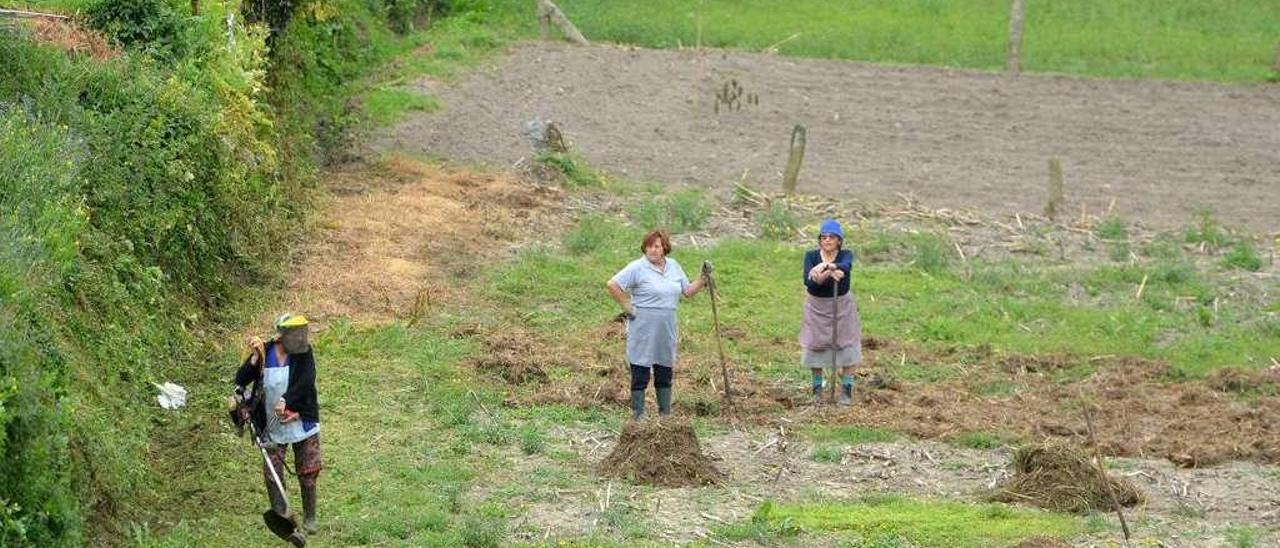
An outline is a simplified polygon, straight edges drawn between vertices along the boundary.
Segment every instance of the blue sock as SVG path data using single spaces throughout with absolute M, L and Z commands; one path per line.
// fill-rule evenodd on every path
M 844 374 L 841 378 L 841 383 L 843 387 L 849 387 L 853 385 L 853 374 Z

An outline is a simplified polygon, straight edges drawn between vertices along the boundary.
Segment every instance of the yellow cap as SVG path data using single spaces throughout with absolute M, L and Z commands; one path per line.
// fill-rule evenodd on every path
M 294 315 L 286 313 L 278 317 L 275 322 L 275 326 L 277 330 L 282 330 L 306 326 L 308 325 L 308 321 L 306 317 L 302 315 Z

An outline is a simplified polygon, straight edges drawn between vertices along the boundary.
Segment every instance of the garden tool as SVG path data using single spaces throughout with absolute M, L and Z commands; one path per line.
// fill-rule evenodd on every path
M 272 496 L 273 502 L 278 500 L 280 510 L 269 508 L 263 512 L 263 520 L 266 525 L 276 536 L 290 543 L 297 548 L 303 548 L 306 544 L 305 536 L 298 530 L 296 517 L 289 511 L 282 482 L 267 453 L 265 443 L 251 420 L 249 424 L 255 443 L 260 449 L 265 465 L 269 471 L 279 498 Z
M 835 389 L 838 369 L 837 364 L 837 360 L 839 351 L 838 340 L 838 287 L 839 283 L 832 276 L 831 280 L 833 285 L 832 297 L 833 307 L 832 330 L 831 355 L 832 355 L 830 370 L 828 375 L 830 388 L 829 389 L 829 397 L 833 405 L 836 401 Z
M 726 406 L 732 407 L 732 394 L 726 359 L 723 348 L 720 322 L 718 321 L 717 290 L 713 277 L 712 278 L 713 267 L 710 261 L 704 261 L 702 265 L 701 272 L 702 277 L 706 280 L 706 284 L 709 292 L 712 307 L 714 328 L 722 373 L 724 386 L 724 395 L 726 402 Z

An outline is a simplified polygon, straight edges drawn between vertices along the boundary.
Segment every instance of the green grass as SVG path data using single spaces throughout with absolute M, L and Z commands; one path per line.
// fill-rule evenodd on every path
M 787 503 L 764 502 L 749 523 L 727 527 L 720 531 L 721 536 L 733 541 L 754 538 L 765 541 L 786 536 L 821 534 L 834 535 L 839 542 L 852 545 L 942 547 L 976 547 L 1014 544 L 1023 539 L 1034 536 L 1070 537 L 1086 531 L 1083 520 L 1075 517 L 996 504 L 968 504 L 944 500 L 919 500 L 890 495 L 842 501 Z
M 967 432 L 957 437 L 954 442 L 964 447 L 975 449 L 995 449 L 1009 445 L 1014 442 L 1013 438 L 1005 435 L 985 432 Z
M 1086 357 L 1109 354 L 1142 356 L 1169 360 L 1180 372 L 1198 376 L 1224 366 L 1264 367 L 1280 352 L 1280 320 L 1240 300 L 1224 298 L 1231 291 L 1218 271 L 1198 268 L 1185 261 L 1160 261 L 1124 265 L 1059 263 L 1040 259 L 967 262 L 970 276 L 966 282 L 949 271 L 924 271 L 907 258 L 871 264 L 856 263 L 852 286 L 858 297 L 864 332 L 932 347 L 969 347 L 988 344 L 997 351 L 1022 354 L 1069 353 Z M 617 310 L 602 288 L 605 281 L 638 254 L 640 231 L 601 217 L 593 217 L 569 231 L 572 237 L 592 244 L 566 242 L 574 254 L 548 247 L 527 249 L 493 275 L 485 291 L 495 298 L 509 299 L 539 329 L 559 334 L 584 332 L 607 321 Z M 726 341 L 726 353 L 758 370 L 802 380 L 790 347 L 764 344 L 758 341 L 793 340 L 799 328 L 802 299 L 800 265 L 804 248 L 765 241 L 729 239 L 707 249 L 692 250 L 677 246 L 671 255 L 687 266 L 713 260 L 722 298 L 720 322 L 751 335 L 740 341 Z M 715 355 L 710 313 L 705 295 L 682 303 L 679 317 L 685 355 Z M 947 363 L 908 364 L 894 370 L 903 380 L 937 380 L 957 374 Z M 1067 296 L 1073 282 L 1084 287 L 1084 302 L 1075 302 Z M 1147 280 L 1140 302 L 1133 295 L 1145 276 Z M 992 387 L 996 396 L 1014 387 Z
M 385 87 L 372 90 L 365 95 L 363 107 L 370 124 L 376 127 L 387 126 L 397 122 L 405 113 L 414 112 L 433 112 L 439 109 L 440 105 L 435 98 L 402 88 Z
M 831 463 L 839 463 L 843 457 L 843 448 L 836 446 L 818 446 L 813 448 L 810 454 L 810 459 L 816 462 Z
M 528 458 L 547 447 L 537 428 L 520 425 L 500 413 L 500 396 L 487 392 L 488 387 L 470 381 L 457 363 L 474 350 L 470 342 L 443 337 L 431 326 L 412 329 L 399 325 L 364 330 L 339 321 L 314 340 L 320 375 L 317 380 L 322 400 L 322 436 L 326 469 L 320 476 L 322 532 L 310 540 L 314 546 L 342 546 L 375 544 L 497 546 L 506 544 L 507 520 L 512 511 L 505 496 L 476 496 L 471 492 L 476 480 L 510 465 L 507 459 Z M 201 474 L 175 479 L 174 493 L 207 490 L 218 493 L 216 499 L 177 497 L 163 515 L 177 518 L 163 528 L 144 522 L 135 523 L 134 546 L 229 545 L 244 541 L 247 530 L 262 542 L 270 540 L 256 513 L 265 505 L 256 454 L 245 441 L 230 436 L 219 421 L 217 396 L 202 399 L 192 411 L 206 417 L 195 421 L 211 433 L 206 444 L 223 457 L 200 470 Z M 290 493 L 297 505 L 296 485 Z M 477 400 L 485 402 L 487 413 Z
M 812 0 L 778 3 L 765 0 L 657 0 L 653 2 L 620 2 L 608 0 L 562 0 L 559 5 L 589 39 L 663 48 L 695 45 L 700 20 L 702 45 L 758 51 L 776 45 L 780 54 L 804 57 L 850 59 L 894 63 L 924 64 L 995 70 L 1004 67 L 1009 3 L 980 0 L 872 0 L 840 3 Z M 1027 1 L 1023 53 L 1023 70 L 1111 77 L 1141 77 L 1260 82 L 1272 76 L 1271 67 L 1280 15 L 1269 0 L 1209 1 L 1082 0 L 1067 2 Z
M 803 430 L 802 435 L 806 438 L 816 442 L 835 443 L 853 445 L 865 443 L 894 441 L 901 438 L 899 434 L 893 431 L 881 428 L 857 426 L 813 426 Z

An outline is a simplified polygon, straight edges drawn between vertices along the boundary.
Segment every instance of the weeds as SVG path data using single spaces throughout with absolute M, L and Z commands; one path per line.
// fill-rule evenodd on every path
M 786 240 L 795 237 L 799 230 L 799 220 L 790 210 L 786 203 L 780 200 L 775 200 L 770 203 L 769 207 L 757 212 L 755 219 L 758 226 L 760 236 L 767 239 L 778 240 Z
M 958 437 L 955 441 L 961 446 L 973 449 L 996 449 L 1010 444 L 1012 440 L 1006 436 L 1002 435 L 984 432 L 968 432 Z
M 839 463 L 843 458 L 844 453 L 843 448 L 836 446 L 819 446 L 813 448 L 810 455 L 810 459 L 816 462 L 835 463 Z
M 573 153 L 542 152 L 536 158 L 537 162 L 553 169 L 562 175 L 565 186 L 572 188 L 601 188 L 605 186 L 605 179 L 602 174 L 587 165 L 580 157 Z
M 655 196 L 641 200 L 632 207 L 631 214 L 632 221 L 643 229 L 665 228 L 678 233 L 696 231 L 702 229 L 710 216 L 711 210 L 702 189 L 690 188 L 664 196 Z
M 1238 269 L 1255 272 L 1261 269 L 1263 263 L 1259 254 L 1252 241 L 1248 239 L 1241 239 L 1232 246 L 1229 252 L 1224 255 L 1222 262 L 1223 267 Z
M 911 266 L 923 272 L 936 275 L 946 273 L 949 269 L 951 262 L 951 248 L 943 237 L 934 234 L 923 233 L 912 236 L 910 243 L 911 247 Z
M 1196 223 L 1185 230 L 1185 241 L 1192 244 L 1203 245 L 1211 252 L 1225 246 L 1229 240 L 1228 234 L 1224 231 L 1215 217 L 1212 209 L 1202 208 L 1196 212 Z

